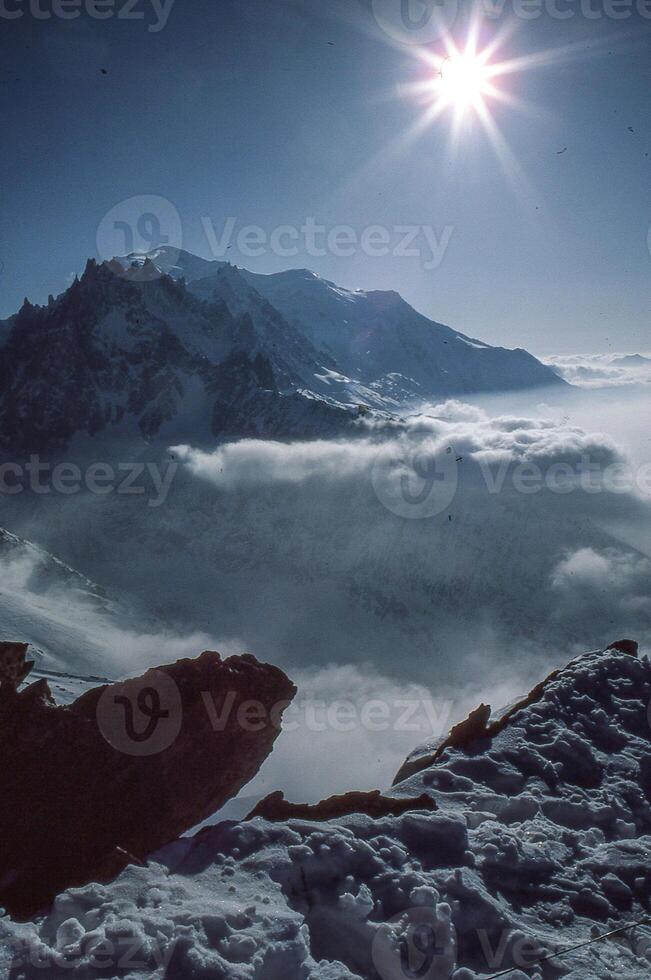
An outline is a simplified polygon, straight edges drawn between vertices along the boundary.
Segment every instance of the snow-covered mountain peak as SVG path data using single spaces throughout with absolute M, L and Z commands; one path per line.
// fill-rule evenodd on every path
M 381 385 L 381 380 L 393 371 L 415 382 L 411 398 L 437 397 L 481 391 L 492 391 L 563 384 L 555 373 L 524 351 L 492 347 L 428 318 L 414 309 L 394 290 L 352 291 L 301 271 L 268 275 L 242 272 L 246 280 L 278 310 L 288 322 L 301 331 L 317 351 L 332 359 L 340 372 L 367 384 Z
M 372 291 L 358 292 L 353 294 L 359 298 L 363 298 L 375 309 L 379 311 L 390 311 L 402 307 L 411 308 L 396 290 L 374 290 Z
M 124 268 L 127 269 L 131 266 L 141 266 L 147 261 L 152 262 L 159 271 L 176 279 L 181 278 L 190 281 L 214 274 L 223 266 L 229 264 L 221 261 L 204 259 L 185 250 L 166 245 L 146 252 L 133 252 L 123 256 L 117 256 L 113 258 Z

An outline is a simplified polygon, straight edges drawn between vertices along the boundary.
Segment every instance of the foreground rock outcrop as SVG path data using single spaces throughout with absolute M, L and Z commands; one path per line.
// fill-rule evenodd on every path
M 278 735 L 283 710 L 295 695 L 295 688 L 282 671 L 246 655 L 223 660 L 218 653 L 205 652 L 200 657 L 147 671 L 143 676 L 121 683 L 92 689 L 66 707 L 55 704 L 45 679 L 18 690 L 31 665 L 25 664 L 26 644 L 0 644 L 0 905 L 17 918 L 29 917 L 48 906 L 59 892 L 68 887 L 114 878 L 128 863 L 136 863 L 211 815 L 256 774 Z

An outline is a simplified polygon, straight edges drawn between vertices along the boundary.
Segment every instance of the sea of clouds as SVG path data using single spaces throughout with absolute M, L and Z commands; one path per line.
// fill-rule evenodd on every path
M 640 384 L 645 385 L 651 383 L 651 354 L 625 354 L 609 353 L 607 354 L 581 355 L 560 355 L 545 359 L 545 362 L 570 384 L 586 388 L 621 387 Z
M 530 395 L 475 404 L 453 401 L 426 407 L 400 420 L 362 421 L 354 438 L 288 441 L 245 439 L 219 445 L 211 453 L 188 445 L 170 447 L 180 467 L 163 506 L 149 509 L 139 497 L 78 495 L 4 501 L 0 522 L 40 543 L 101 584 L 113 603 L 111 610 L 91 604 L 67 583 L 36 590 L 28 567 L 9 572 L 5 601 L 20 607 L 22 622 L 40 616 L 37 638 L 57 665 L 81 671 L 86 636 L 93 672 L 115 677 L 211 647 L 227 654 L 245 652 L 281 666 L 299 685 L 299 696 L 273 754 L 245 794 L 255 797 L 279 787 L 292 797 L 313 799 L 339 790 L 387 785 L 406 754 L 417 744 L 437 737 L 481 700 L 499 708 L 574 654 L 628 635 L 651 646 L 650 455 L 644 420 L 648 404 L 638 387 L 628 402 L 594 391 L 554 395 L 554 403 L 533 401 Z M 382 702 L 382 724 L 369 724 L 369 703 Z

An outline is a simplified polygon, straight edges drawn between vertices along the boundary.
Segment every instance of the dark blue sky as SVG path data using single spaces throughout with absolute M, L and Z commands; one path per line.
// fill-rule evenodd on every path
M 137 0 L 145 20 L 35 19 L 24 0 L 21 18 L 0 20 L 0 100 L 2 205 L 0 211 L 0 315 L 12 314 L 26 295 L 38 302 L 62 290 L 89 255 L 97 255 L 97 232 L 105 215 L 123 200 L 153 195 L 167 199 L 181 218 L 184 248 L 212 258 L 206 223 L 219 235 L 228 216 L 237 219 L 228 260 L 263 273 L 303 265 L 348 287 L 397 289 L 422 312 L 490 342 L 527 347 L 537 353 L 650 349 L 651 259 L 647 242 L 651 213 L 651 19 L 585 18 L 576 0 L 571 19 L 519 20 L 509 13 L 483 26 L 484 43 L 512 19 L 517 29 L 501 50 L 503 58 L 574 44 L 573 52 L 552 64 L 507 76 L 508 91 L 543 110 L 537 117 L 496 105 L 493 116 L 527 177 L 529 190 L 520 195 L 505 175 L 477 120 L 466 122 L 454 161 L 447 150 L 451 118 L 445 113 L 414 142 L 401 140 L 423 111 L 414 96 L 395 97 L 397 87 L 423 77 L 412 46 L 392 43 L 373 17 L 371 0 L 339 5 L 321 0 L 176 0 L 164 29 L 150 32 L 157 19 L 150 0 Z M 386 227 L 394 248 L 398 225 L 429 226 L 439 237 L 447 227 L 450 242 L 438 268 L 427 268 L 428 248 L 419 256 L 372 256 L 356 245 L 352 255 L 306 255 L 299 236 L 299 255 L 285 258 L 268 248 L 257 258 L 240 254 L 236 234 L 246 225 L 258 225 L 268 236 L 281 224 L 301 228 L 310 216 L 328 229 L 347 224 L 359 235 L 371 225 Z M 467 7 L 463 7 L 451 32 L 463 42 Z M 20 9 L 21 0 L 0 0 L 5 10 Z

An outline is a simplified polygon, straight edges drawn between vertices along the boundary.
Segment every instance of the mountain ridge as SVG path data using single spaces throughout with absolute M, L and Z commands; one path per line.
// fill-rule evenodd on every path
M 214 262 L 163 247 L 151 253 L 98 263 L 90 258 L 81 277 L 45 306 L 35 306 L 26 299 L 18 313 L 0 324 L 0 450 L 65 448 L 78 432 L 92 436 L 106 430 L 130 433 L 148 441 L 162 439 L 172 426 L 176 437 L 193 441 L 222 435 L 307 436 L 344 431 L 353 425 L 361 409 L 393 413 L 418 402 L 466 394 L 566 384 L 550 369 L 525 351 L 494 347 L 423 317 L 394 291 L 351 292 L 302 269 L 264 277 L 222 262 Z

